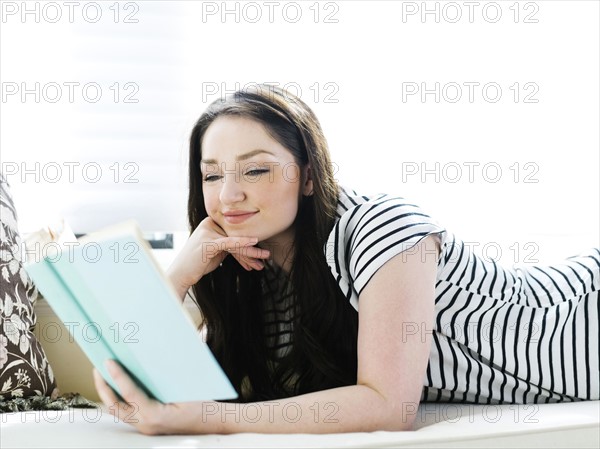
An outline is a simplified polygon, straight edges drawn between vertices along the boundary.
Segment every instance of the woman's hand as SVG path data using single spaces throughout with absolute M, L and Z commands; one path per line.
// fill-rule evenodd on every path
M 132 380 L 117 363 L 112 360 L 107 360 L 106 366 L 111 376 L 117 384 L 121 394 L 126 402 L 121 402 L 117 397 L 110 386 L 104 380 L 98 371 L 94 367 L 93 374 L 96 389 L 101 400 L 107 408 L 109 413 L 125 423 L 134 425 L 140 432 L 149 435 L 153 435 L 161 433 L 158 427 L 165 419 L 171 404 L 162 404 L 147 397 L 147 395 L 138 388 Z
M 259 241 L 255 237 L 229 237 L 221 227 L 210 217 L 206 217 L 193 232 L 180 252 L 168 270 L 168 275 L 179 291 L 185 293 L 191 286 L 195 284 L 205 275 L 216 269 L 230 253 L 248 272 L 253 269 L 260 270 L 265 266 L 260 259 L 266 259 L 270 256 L 270 251 L 253 246 Z
M 185 418 L 192 410 L 188 407 L 201 407 L 204 402 L 182 403 L 170 403 L 164 404 L 150 398 L 139 388 L 118 363 L 112 360 L 107 360 L 106 365 L 109 373 L 116 383 L 125 402 L 119 400 L 112 389 L 104 380 L 99 372 L 94 367 L 93 374 L 96 389 L 101 400 L 107 408 L 109 413 L 125 423 L 132 425 L 143 434 L 149 435 L 190 433 L 190 429 L 185 429 Z M 201 432 L 205 433 L 215 433 L 219 429 L 212 429 L 209 423 L 204 423 Z M 199 429 L 194 427 L 193 433 L 197 433 Z

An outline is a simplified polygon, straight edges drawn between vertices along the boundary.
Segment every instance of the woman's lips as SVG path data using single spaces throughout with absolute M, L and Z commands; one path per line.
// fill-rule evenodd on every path
M 255 215 L 258 212 L 251 212 L 253 213 L 248 213 L 232 215 L 225 215 L 223 216 L 226 222 L 230 224 L 238 224 L 243 222 Z

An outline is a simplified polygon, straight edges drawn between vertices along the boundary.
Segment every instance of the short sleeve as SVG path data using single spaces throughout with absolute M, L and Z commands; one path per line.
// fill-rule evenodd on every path
M 343 212 L 329 235 L 325 251 L 328 265 L 349 301 L 358 311 L 358 297 L 376 271 L 386 262 L 401 252 L 409 250 L 428 235 L 435 234 L 440 237 L 440 248 L 443 248 L 446 230 L 416 205 L 401 197 L 385 195 L 380 195 L 374 198 L 366 200 L 362 197 L 362 202 L 357 201 Z

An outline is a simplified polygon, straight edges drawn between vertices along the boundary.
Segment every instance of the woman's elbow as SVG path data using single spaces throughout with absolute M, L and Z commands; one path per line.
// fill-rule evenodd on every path
M 414 426 L 418 412 L 418 403 L 402 401 L 394 401 L 387 399 L 387 409 L 381 430 L 388 431 L 414 431 Z

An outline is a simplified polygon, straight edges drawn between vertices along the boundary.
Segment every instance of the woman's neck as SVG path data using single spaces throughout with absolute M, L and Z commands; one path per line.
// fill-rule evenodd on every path
M 294 251 L 293 250 L 293 233 L 287 233 L 284 235 L 279 235 L 274 238 L 259 242 L 256 246 L 270 251 L 270 255 L 269 260 L 276 265 L 282 268 L 288 274 L 291 270 L 291 263 L 292 265 Z

